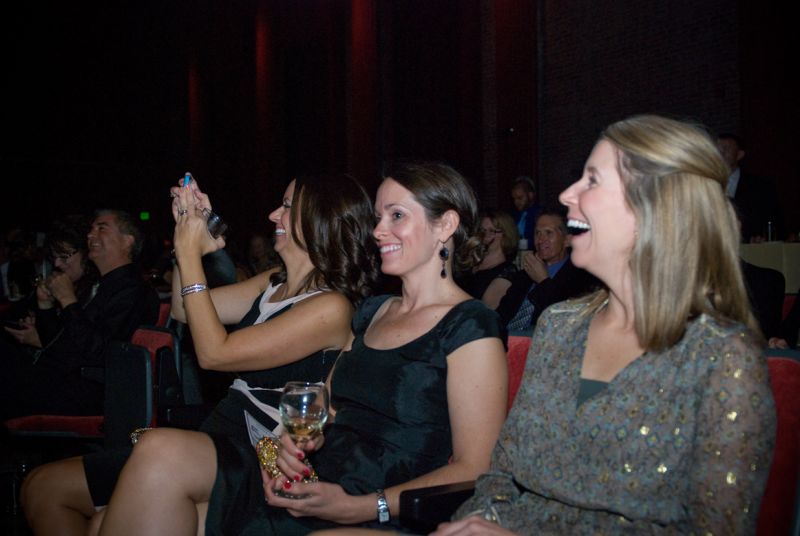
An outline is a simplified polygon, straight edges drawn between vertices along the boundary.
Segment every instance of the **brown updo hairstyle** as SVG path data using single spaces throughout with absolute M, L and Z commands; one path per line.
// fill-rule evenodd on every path
M 454 210 L 460 217 L 459 225 L 453 235 L 454 265 L 456 270 L 468 270 L 480 263 L 484 253 L 484 248 L 480 239 L 477 203 L 473 189 L 465 178 L 453 168 L 441 162 L 429 161 L 403 160 L 385 166 L 383 174 L 384 179 L 390 178 L 411 192 L 424 209 L 429 222 L 439 220 L 448 210 Z
M 292 225 L 291 236 L 295 243 L 307 251 L 314 268 L 306 279 L 304 288 L 309 289 L 325 286 L 344 295 L 355 306 L 372 294 L 377 284 L 379 274 L 377 245 L 372 235 L 374 224 L 374 210 L 367 192 L 353 177 L 345 174 L 317 174 L 296 177 L 291 213 Z M 271 281 L 275 284 L 285 281 L 286 272 L 272 275 Z

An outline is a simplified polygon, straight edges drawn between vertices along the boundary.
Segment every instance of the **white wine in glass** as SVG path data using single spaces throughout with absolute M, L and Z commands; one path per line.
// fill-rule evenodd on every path
M 285 386 L 280 401 L 279 409 L 284 427 L 290 435 L 301 448 L 309 441 L 320 435 L 328 417 L 328 394 L 325 385 L 320 383 L 298 382 L 288 382 Z

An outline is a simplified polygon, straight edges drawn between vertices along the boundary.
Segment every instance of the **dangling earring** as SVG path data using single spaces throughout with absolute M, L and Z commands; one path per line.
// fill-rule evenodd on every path
M 444 279 L 447 277 L 446 268 L 446 262 L 449 257 L 449 251 L 447 247 L 443 246 L 440 251 L 439 255 L 442 261 L 442 268 L 440 274 L 441 278 Z

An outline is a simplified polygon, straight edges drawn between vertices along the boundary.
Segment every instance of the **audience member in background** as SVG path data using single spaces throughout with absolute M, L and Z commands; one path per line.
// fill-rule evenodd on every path
M 325 439 L 312 440 L 303 451 L 284 433 L 276 456 L 280 473 L 263 478 L 252 445 L 231 437 L 194 435 L 157 430 L 144 434 L 121 476 L 101 528 L 101 534 L 197 534 L 198 514 L 195 505 L 210 500 L 205 534 L 305 534 L 316 528 L 345 524 L 386 524 L 399 514 L 399 495 L 402 489 L 470 480 L 488 467 L 489 455 L 505 415 L 507 376 L 501 329 L 496 314 L 461 290 L 452 279 L 453 260 L 470 263 L 480 259 L 474 256 L 479 245 L 476 203 L 468 182 L 450 167 L 434 163 L 405 163 L 390 166 L 378 191 L 374 212 L 379 218 L 373 233 L 381 252 L 381 270 L 403 279 L 402 296 L 382 296 L 365 300 L 354 316 L 351 341 L 338 358 L 330 381 L 335 420 L 325 431 Z M 321 481 L 303 484 L 300 480 L 311 471 L 301 460 L 308 456 Z M 277 497 L 275 489 L 281 488 L 296 498 Z
M 780 271 L 770 268 L 753 265 L 740 257 L 741 267 L 746 289 L 753 313 L 764 336 L 768 341 L 769 346 L 775 348 L 786 348 L 786 341 L 781 339 L 781 324 L 785 291 L 785 277 Z M 740 231 L 742 231 L 742 215 L 738 206 L 732 201 L 731 205 L 736 215 Z
M 796 298 L 790 310 L 781 323 L 780 333 L 780 337 L 776 338 L 770 339 L 770 347 L 777 348 L 784 348 L 797 349 L 798 337 L 800 330 L 800 299 Z
M 744 145 L 740 137 L 730 133 L 722 133 L 717 136 L 717 146 L 730 170 L 730 174 L 728 178 L 726 194 L 735 204 L 741 223 L 741 231 L 742 241 L 746 243 L 778 239 L 778 234 L 782 231 L 783 219 L 778 199 L 773 183 L 767 178 L 753 175 L 742 171 L 740 164 L 746 155 Z M 772 238 L 768 236 L 768 225 L 772 227 Z
M 60 310 L 61 331 L 36 353 L 34 359 L 19 359 L 18 352 L 0 349 L 4 370 L 0 378 L 0 420 L 18 416 L 43 413 L 65 415 L 94 415 L 103 413 L 103 385 L 82 377 L 81 367 L 104 367 L 104 350 L 111 340 L 128 340 L 139 325 L 157 321 L 159 302 L 155 291 L 145 283 L 135 262 L 141 249 L 142 234 L 128 213 L 112 210 L 101 210 L 96 214 L 88 235 L 88 257 L 98 269 L 100 277 L 96 292 L 88 302 L 81 304 L 77 294 L 78 290 L 68 274 L 61 271 L 50 274 L 37 288 L 39 316 L 49 308 L 54 315 L 56 304 Z
M 572 260 L 601 279 L 606 288 L 580 301 L 553 305 L 540 319 L 528 357 L 522 384 L 493 454 L 491 470 L 477 480 L 475 495 L 460 507 L 457 522 L 441 525 L 435 536 L 462 534 L 587 534 L 608 533 L 753 534 L 774 446 L 775 411 L 757 323 L 751 314 L 737 256 L 738 235 L 735 217 L 723 193 L 728 170 L 707 133 L 693 125 L 654 116 L 637 116 L 607 127 L 588 159 L 582 178 L 559 196 L 569 209 L 569 226 L 584 233 L 572 237 Z
M 464 290 L 473 297 L 482 300 L 490 309 L 495 309 L 510 283 L 509 279 L 516 270 L 514 263 L 518 240 L 518 234 L 512 218 L 507 213 L 500 211 L 488 211 L 481 215 L 481 225 L 482 241 L 486 250 L 483 259 L 478 266 L 456 277 L 456 283 Z
M 155 435 L 164 434 L 179 446 L 185 437 L 198 438 L 203 447 L 180 452 L 180 458 L 196 468 L 183 476 L 168 470 L 170 478 L 192 477 L 197 471 L 208 470 L 213 483 L 216 451 L 209 434 L 216 434 L 244 444 L 254 454 L 249 437 L 256 429 L 271 432 L 277 427 L 279 390 L 289 381 L 324 381 L 340 349 L 349 339 L 351 318 L 355 306 L 373 291 L 377 277 L 377 248 L 370 234 L 375 213 L 364 189 L 349 176 L 304 176 L 290 182 L 281 205 L 269 215 L 275 226 L 276 249 L 285 262 L 285 269 L 275 269 L 240 282 L 207 290 L 206 259 L 216 256 L 225 245 L 224 238 L 212 239 L 201 211 L 212 208 L 208 196 L 202 193 L 194 180 L 188 188 L 173 187 L 174 242 L 177 261 L 173 278 L 172 313 L 178 321 L 188 323 L 197 356 L 202 367 L 224 372 L 235 372 L 237 378 L 198 432 L 160 429 Z M 23 509 L 35 533 L 85 534 L 96 507 L 107 505 L 119 475 L 130 454 L 129 448 L 74 457 L 34 469 L 22 488 Z M 239 324 L 230 334 L 225 326 Z M 147 444 L 151 438 L 149 431 L 142 441 Z
M 267 236 L 262 233 L 253 233 L 249 239 L 247 252 L 248 268 L 253 275 L 264 272 L 272 268 L 279 266 L 281 262 L 280 258 L 275 252 L 271 241 Z
M 530 248 L 533 242 L 534 234 L 534 227 L 540 211 L 541 207 L 537 202 L 537 197 L 536 188 L 531 178 L 526 176 L 519 176 L 513 181 L 511 192 L 512 200 L 516 211 L 514 214 L 514 220 L 517 226 L 519 238 L 525 240 L 526 246 L 521 249 L 526 249 Z
M 88 258 L 87 236 L 90 226 L 89 220 L 81 216 L 77 216 L 53 223 L 48 233 L 45 249 L 48 253 L 48 266 L 53 266 L 54 272 L 66 275 L 73 285 L 78 304 L 84 307 L 94 295 L 99 277 L 97 268 Z M 34 293 L 27 300 L 22 300 L 15 305 L 16 314 L 11 313 L 10 318 L 17 321 L 19 329 L 6 328 L 6 332 L 24 347 L 34 360 L 39 352 L 53 340 L 63 328 L 60 303 L 49 293 L 43 285 L 39 285 Z
M 765 338 L 770 339 L 780 337 L 783 306 L 785 291 L 785 278 L 780 271 L 773 269 L 754 265 L 740 259 L 746 289 L 753 313 Z
M 570 260 L 569 246 L 570 240 L 563 211 L 549 210 L 545 209 L 536 221 L 534 245 L 537 251 L 526 253 L 523 259 L 523 269 L 509 276 L 509 285 L 496 310 L 507 325 L 509 330 L 527 330 L 535 326 L 539 317 L 546 308 L 554 303 L 585 294 L 600 286 L 600 282 L 586 270 L 576 267 Z

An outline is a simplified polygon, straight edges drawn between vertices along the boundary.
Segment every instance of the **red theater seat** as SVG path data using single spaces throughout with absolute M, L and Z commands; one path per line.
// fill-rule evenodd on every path
M 789 350 L 771 350 L 767 351 L 771 385 L 776 408 L 777 424 L 775 447 L 767 484 L 759 511 L 757 534 L 762 535 L 800 534 L 800 526 L 798 518 L 798 476 L 800 472 L 800 352 Z

